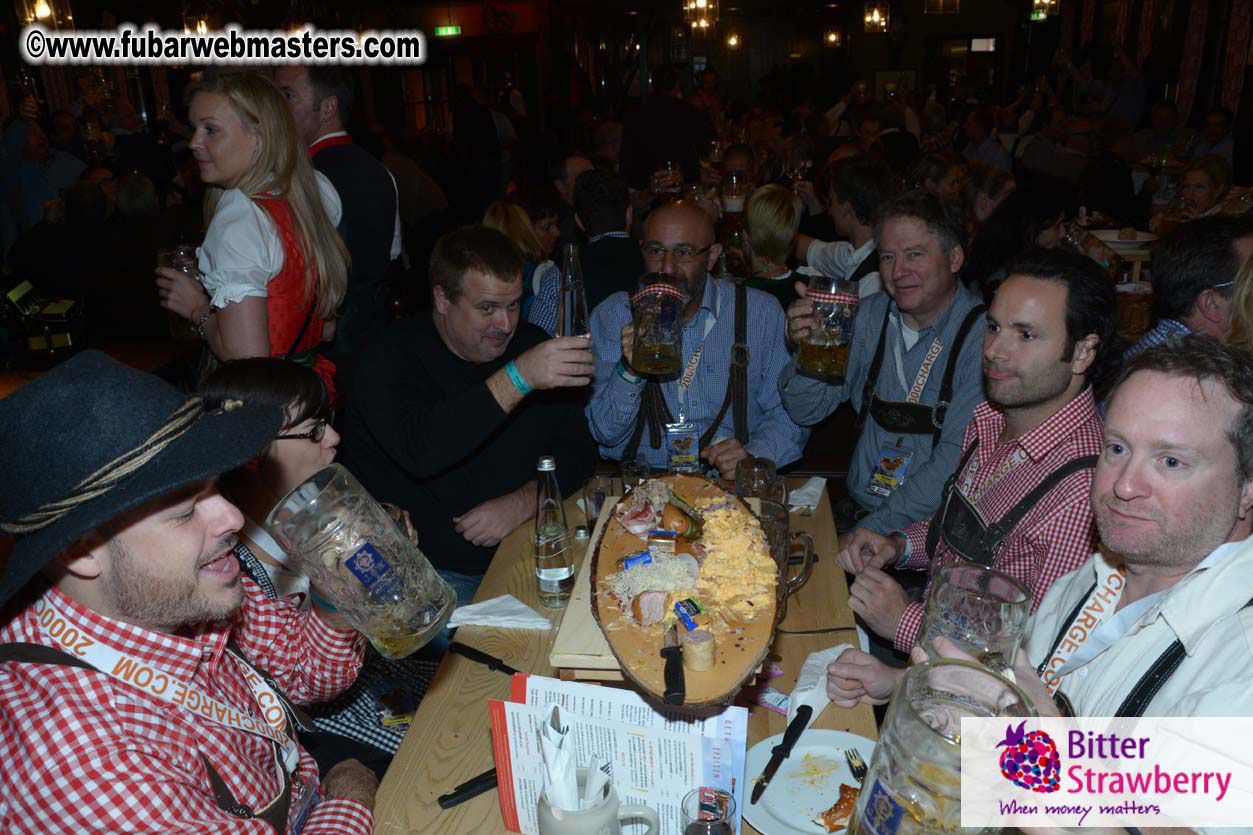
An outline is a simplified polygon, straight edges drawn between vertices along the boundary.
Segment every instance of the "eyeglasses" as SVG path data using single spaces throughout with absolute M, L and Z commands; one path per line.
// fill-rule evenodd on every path
M 334 410 L 329 413 L 318 417 L 313 427 L 309 430 L 303 433 L 281 434 L 276 437 L 276 439 L 306 440 L 319 444 L 325 435 L 326 428 L 334 421 Z
M 712 248 L 713 243 L 699 249 L 691 245 L 681 244 L 669 250 L 660 244 L 647 243 L 641 245 L 641 251 L 644 258 L 653 261 L 660 261 L 664 259 L 667 253 L 671 254 L 677 262 L 690 261 L 707 253 Z

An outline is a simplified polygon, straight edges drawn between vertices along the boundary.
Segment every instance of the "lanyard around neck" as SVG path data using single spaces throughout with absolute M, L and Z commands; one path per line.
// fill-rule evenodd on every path
M 902 349 L 904 341 L 903 328 L 903 317 L 897 313 L 893 318 L 896 325 L 895 339 L 892 340 L 897 376 L 902 390 L 907 392 L 906 402 L 916 403 L 920 402 L 921 395 L 943 346 L 938 336 L 933 341 L 932 345 L 922 363 L 912 387 L 907 384 L 904 370 Z
M 222 703 L 191 683 L 180 681 L 133 656 L 100 643 L 79 632 L 72 624 L 45 596 L 36 600 L 32 607 L 36 626 L 44 636 L 65 651 L 85 660 L 100 672 L 192 714 L 224 726 L 259 735 L 276 743 L 282 751 L 283 764 L 289 773 L 294 772 L 299 762 L 299 749 L 288 728 L 288 718 L 281 698 L 249 664 L 231 653 L 265 718 L 253 717 Z
M 679 423 L 686 422 L 686 415 L 687 393 L 697 372 L 705 341 L 716 324 L 720 311 L 722 294 L 711 281 L 710 285 L 715 291 L 714 309 L 707 314 L 703 331 L 700 342 L 687 363 L 684 373 L 678 382 L 677 395 L 679 406 Z

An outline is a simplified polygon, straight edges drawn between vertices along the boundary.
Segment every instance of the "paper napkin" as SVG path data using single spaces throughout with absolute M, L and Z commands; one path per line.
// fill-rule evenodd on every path
M 807 727 L 811 726 L 830 702 L 827 693 L 827 667 L 847 649 L 853 648 L 851 644 L 844 643 L 809 654 L 798 676 L 797 683 L 790 696 L 788 710 L 788 723 L 794 718 L 800 705 L 807 704 L 811 706 L 813 711 Z
M 544 617 L 511 595 L 506 595 L 455 609 L 447 625 L 451 627 L 466 625 L 530 629 L 550 629 L 552 624 Z

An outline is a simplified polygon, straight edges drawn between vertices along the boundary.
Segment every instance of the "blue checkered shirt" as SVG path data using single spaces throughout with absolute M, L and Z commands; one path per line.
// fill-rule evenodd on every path
M 551 336 L 555 336 L 560 295 L 561 279 L 561 270 L 555 263 L 550 261 L 540 280 L 539 288 L 536 293 L 528 315 L 528 320 L 542 328 Z
M 1161 319 L 1153 329 L 1149 331 L 1133 346 L 1124 353 L 1124 363 L 1148 348 L 1163 344 L 1173 337 L 1186 335 L 1192 332 L 1186 324 L 1172 319 Z
M 747 289 L 747 341 L 750 356 L 748 374 L 748 454 L 772 459 L 778 467 L 799 459 L 810 432 L 794 423 L 784 410 L 775 381 L 790 358 L 784 341 L 785 323 L 782 309 L 773 297 L 759 290 Z M 621 330 L 632 319 L 626 292 L 616 292 L 595 308 L 590 320 L 597 367 L 592 396 L 586 411 L 590 427 L 604 457 L 619 460 L 635 428 L 644 382 L 631 383 L 614 370 L 621 356 Z M 706 336 L 698 370 L 687 394 L 684 415 L 702 435 L 716 416 L 726 396 L 734 335 L 735 294 L 733 285 L 707 277 L 701 308 L 683 330 L 683 369 L 702 342 L 707 320 L 714 316 L 714 324 Z M 654 468 L 666 468 L 667 459 L 664 441 L 659 449 L 652 449 L 646 429 L 636 456 Z M 661 388 L 672 417 L 680 417 L 677 380 L 664 382 Z M 710 443 L 734 437 L 732 412 L 729 408 Z

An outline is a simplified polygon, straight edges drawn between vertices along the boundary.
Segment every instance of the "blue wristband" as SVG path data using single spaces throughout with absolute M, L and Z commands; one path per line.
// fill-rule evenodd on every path
M 634 375 L 627 371 L 624 362 L 620 359 L 615 366 L 615 370 L 621 378 L 630 383 L 638 385 L 642 381 L 641 377 Z
M 531 393 L 533 389 L 526 381 L 517 368 L 515 362 L 511 360 L 505 365 L 505 369 L 511 381 L 521 395 L 525 396 Z

